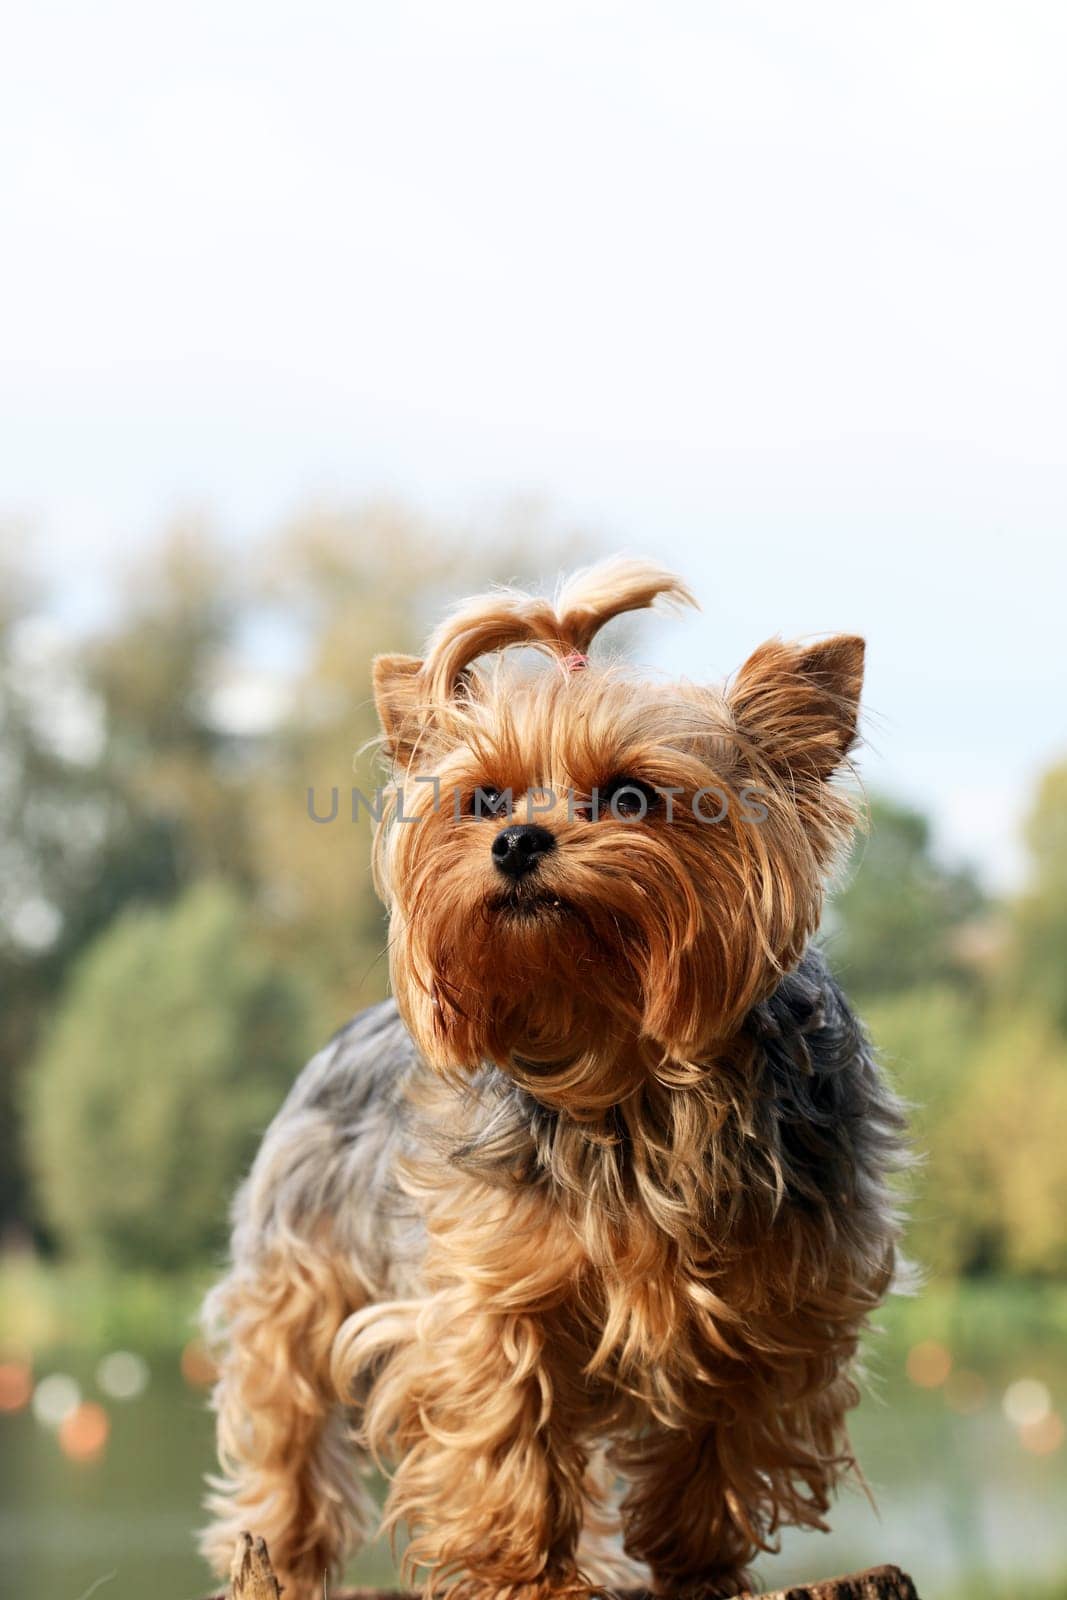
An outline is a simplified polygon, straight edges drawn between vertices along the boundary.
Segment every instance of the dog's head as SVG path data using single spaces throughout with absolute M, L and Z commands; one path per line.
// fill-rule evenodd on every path
M 575 575 L 552 603 L 506 590 L 467 602 L 434 633 L 424 659 L 388 655 L 375 661 L 375 697 L 397 788 L 376 841 L 379 884 L 391 913 L 391 972 L 401 1012 L 429 1063 L 446 1072 L 497 1062 L 544 1100 L 592 1114 L 627 1094 L 637 1069 L 680 1080 L 724 1041 L 799 955 L 819 920 L 826 869 L 852 827 L 852 806 L 831 782 L 855 742 L 864 642 L 845 635 L 806 648 L 773 640 L 757 650 L 725 689 L 639 679 L 622 666 L 591 663 L 587 653 L 594 634 L 611 617 L 665 600 L 693 603 L 681 581 L 648 563 L 618 560 Z M 503 652 L 510 645 L 532 646 L 549 660 L 536 667 Z

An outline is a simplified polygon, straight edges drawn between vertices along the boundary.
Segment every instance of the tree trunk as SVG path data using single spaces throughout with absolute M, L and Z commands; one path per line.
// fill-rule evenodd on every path
M 919 1600 L 912 1579 L 895 1565 L 884 1565 L 846 1576 L 768 1593 L 757 1600 Z M 279 1600 L 281 1590 L 272 1569 L 265 1541 L 245 1532 L 237 1544 L 231 1569 L 230 1587 L 226 1596 L 216 1600 Z M 412 1591 L 360 1589 L 335 1590 L 327 1600 L 418 1600 Z M 619 1600 L 646 1600 L 642 1591 L 624 1591 Z

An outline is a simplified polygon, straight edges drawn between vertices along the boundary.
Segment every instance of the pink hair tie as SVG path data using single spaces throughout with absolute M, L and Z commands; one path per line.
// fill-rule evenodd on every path
M 589 656 L 583 652 L 573 649 L 562 659 L 562 664 L 565 671 L 574 673 L 586 669 L 589 664 Z

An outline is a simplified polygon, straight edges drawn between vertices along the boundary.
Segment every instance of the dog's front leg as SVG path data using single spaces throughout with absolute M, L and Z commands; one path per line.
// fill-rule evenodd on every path
M 483 1189 L 459 1217 L 433 1219 L 426 1273 L 430 1293 L 426 1300 L 359 1311 L 344 1327 L 335 1348 L 334 1371 L 340 1387 L 348 1387 L 369 1367 L 375 1375 L 364 1415 L 367 1443 L 394 1466 L 384 1525 L 406 1525 L 412 1536 L 404 1557 L 408 1574 L 422 1574 L 425 1593 L 474 1600 L 585 1592 L 576 1562 L 588 1459 L 580 1440 L 581 1387 L 567 1317 L 560 1315 L 574 1281 L 574 1246 L 554 1221 L 541 1226 L 531 1206 Z
M 654 1593 L 677 1600 L 717 1600 L 752 1588 L 747 1563 L 756 1553 L 760 1541 L 730 1480 L 716 1430 L 709 1426 L 672 1430 L 650 1423 L 644 1433 L 616 1453 L 616 1460 L 631 1484 L 621 1506 L 626 1552 L 650 1567 Z
M 346 1554 L 369 1536 L 375 1511 L 360 1475 L 361 1460 L 352 1438 L 353 1430 L 331 1388 L 329 1362 L 334 1336 L 359 1294 L 351 1272 L 339 1255 L 307 1241 L 299 1251 L 276 1244 L 237 1257 L 230 1273 L 209 1297 L 206 1319 L 220 1346 L 220 1374 L 214 1397 L 222 1475 L 213 1479 L 208 1505 L 215 1519 L 201 1537 L 202 1550 L 218 1573 L 227 1570 L 237 1537 L 246 1529 L 266 1538 L 274 1567 L 288 1596 L 318 1595 L 327 1574 L 337 1574 Z

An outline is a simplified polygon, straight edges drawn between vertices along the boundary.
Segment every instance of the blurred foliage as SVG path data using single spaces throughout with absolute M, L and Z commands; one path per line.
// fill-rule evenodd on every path
M 1067 1126 L 1067 1042 L 1040 1013 L 998 1007 L 982 1008 L 961 991 L 941 987 L 913 990 L 869 1006 L 866 1021 L 889 1069 L 912 1106 L 911 1127 L 923 1164 L 911 1207 L 910 1250 L 932 1276 L 1000 1273 L 1067 1278 L 1067 1165 L 1063 1152 L 1063 1131 Z
M 933 854 L 930 821 L 914 808 L 886 797 L 874 797 L 869 804 L 868 829 L 859 835 L 840 890 L 834 895 L 828 920 L 831 954 L 851 994 L 861 1000 L 947 979 L 963 982 L 971 975 L 954 936 L 983 909 L 983 896 L 975 875 L 967 868 L 947 868 Z
M 1044 1013 L 1051 1016 L 1061 1030 L 1067 1034 L 1067 760 L 1044 775 L 1024 831 L 1032 863 L 1031 884 L 1014 910 L 1014 948 L 1009 981 L 1011 992 L 1034 1003 Z
M 254 873 L 247 849 L 242 776 L 231 756 L 231 741 L 213 716 L 212 699 L 217 676 L 236 634 L 239 612 L 234 596 L 235 578 L 206 528 L 192 523 L 173 527 L 159 545 L 127 573 L 116 622 L 104 635 L 89 640 L 84 654 L 87 684 L 102 709 L 105 733 L 102 760 L 135 816 L 151 818 L 165 839 L 172 866 L 172 892 L 198 875 L 224 875 L 246 888 Z
M 196 1271 L 161 1273 L 156 1266 L 141 1271 L 93 1260 L 47 1260 L 28 1252 L 11 1252 L 0 1258 L 0 1349 L 10 1352 L 103 1352 L 118 1349 L 172 1354 L 196 1335 L 198 1311 L 204 1294 L 217 1271 L 217 1256 L 209 1257 Z
M 910 1207 L 909 1247 L 927 1272 L 939 1276 L 1003 1274 L 1051 1278 L 1067 1275 L 1067 1168 L 1060 1132 L 1067 1123 L 1067 946 L 1061 941 L 1056 961 L 1055 929 L 1067 940 L 1067 841 L 1064 828 L 1065 768 L 1047 777 L 1027 829 L 1033 888 L 1007 910 L 989 903 L 971 872 L 942 865 L 932 852 L 929 822 L 912 808 L 882 797 L 871 803 L 869 834 L 858 841 L 844 887 L 831 904 L 830 954 L 850 993 L 863 1006 L 870 1032 L 912 1108 L 911 1125 L 922 1162 Z
M 347 821 L 350 787 L 371 791 L 377 779 L 369 664 L 377 651 L 413 650 L 450 601 L 490 581 L 542 581 L 592 555 L 589 545 L 520 504 L 488 526 L 443 528 L 390 504 L 344 513 L 313 510 L 239 557 L 200 523 L 179 524 L 125 576 L 112 616 L 88 636 L 57 626 L 15 557 L 0 570 L 0 1218 L 80 1258 L 195 1268 L 221 1228 L 233 1178 L 308 1049 L 386 988 L 385 927 L 370 881 L 368 820 Z M 1042 1280 L 1067 1273 L 1062 1224 L 1067 1188 L 1059 1137 L 1067 1104 L 1067 763 L 1045 776 L 1026 830 L 1032 868 L 1026 892 L 1011 904 L 990 903 L 971 870 L 942 861 L 921 811 L 881 796 L 828 911 L 825 933 L 831 957 L 909 1099 L 924 1161 L 912 1207 L 911 1250 L 936 1276 L 978 1279 L 995 1272 Z M 309 789 L 325 808 L 338 787 L 338 821 L 319 827 L 308 821 Z M 23 1181 L 28 1158 L 37 1176 L 34 1200 Z
M 968 1198 L 973 1200 L 973 1235 L 984 1251 L 976 1265 L 1024 1275 L 1067 1276 L 1067 1165 L 1063 1138 L 1067 1125 L 1067 1043 L 1042 1014 L 1025 1012 L 1010 1012 L 987 1031 L 975 1056 L 973 1085 L 962 1110 L 953 1156 L 955 1167 L 945 1162 L 946 1190 L 950 1194 L 966 1180 Z
M 0 1221 L 27 1216 L 29 1203 L 18 1140 L 15 1076 L 34 1050 L 40 1020 L 53 1007 L 72 961 L 128 902 L 174 894 L 179 880 L 168 822 L 153 810 L 136 807 L 104 753 L 104 709 L 90 688 L 84 660 L 41 613 L 41 599 L 11 564 L 0 568 Z
M 222 1243 L 230 1195 L 292 1078 L 293 1063 L 302 1060 L 312 1046 L 304 994 L 292 975 L 254 946 L 240 903 L 230 888 L 204 883 L 193 888 L 170 909 L 128 911 L 97 941 L 75 967 L 59 1013 L 28 1086 L 28 1136 L 46 1216 L 71 1254 L 130 1267 L 183 1268 L 203 1260 Z

